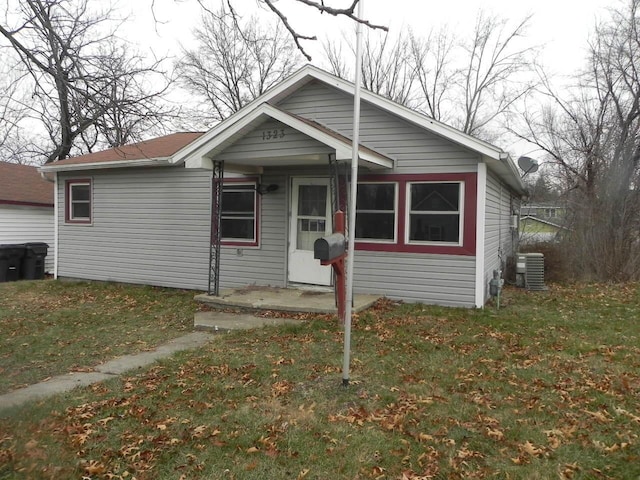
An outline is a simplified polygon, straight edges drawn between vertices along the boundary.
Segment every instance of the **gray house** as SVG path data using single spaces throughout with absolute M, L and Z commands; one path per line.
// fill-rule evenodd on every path
M 332 279 L 330 267 L 321 266 L 312 253 L 314 240 L 332 231 L 332 211 L 345 205 L 351 152 L 353 85 L 312 66 L 306 66 L 206 133 L 179 133 L 137 144 L 60 161 L 41 168 L 56 175 L 56 276 L 129 282 L 207 291 L 212 275 L 223 288 L 257 284 L 284 287 L 311 285 L 330 286 Z M 368 91 L 362 91 L 354 291 L 380 294 L 407 301 L 481 308 L 488 297 L 488 284 L 493 272 L 513 253 L 517 233 L 511 223 L 525 189 L 510 157 L 500 149 Z

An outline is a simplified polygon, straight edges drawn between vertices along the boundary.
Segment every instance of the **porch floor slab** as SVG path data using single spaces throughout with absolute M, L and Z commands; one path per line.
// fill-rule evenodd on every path
M 219 308 L 240 308 L 254 310 L 266 310 L 305 313 L 336 314 L 336 310 L 334 293 L 332 292 L 292 288 L 282 288 L 263 286 L 249 286 L 241 288 L 225 289 L 221 290 L 219 296 L 212 296 L 205 294 L 196 295 L 195 300 Z M 373 305 L 382 296 L 369 294 L 356 294 L 354 298 L 353 312 L 358 312 L 366 309 Z

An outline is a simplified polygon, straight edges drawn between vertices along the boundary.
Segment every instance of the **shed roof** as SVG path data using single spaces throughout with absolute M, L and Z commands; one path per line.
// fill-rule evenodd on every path
M 25 165 L 16 164 L 0 161 L 0 204 L 9 204 L 39 206 L 53 206 L 54 202 L 54 183 L 46 180 L 39 173 L 37 167 Z

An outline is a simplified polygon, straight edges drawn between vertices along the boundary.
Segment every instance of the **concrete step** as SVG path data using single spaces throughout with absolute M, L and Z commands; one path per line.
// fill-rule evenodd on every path
M 289 324 L 297 324 L 301 322 L 300 320 L 281 318 L 271 318 L 255 316 L 249 313 L 231 313 L 220 311 L 209 311 L 205 312 L 196 312 L 194 319 L 194 329 L 215 332 L 222 332 L 236 330 L 247 330 L 276 325 Z
M 238 308 L 255 311 L 264 310 L 304 313 L 336 314 L 335 298 L 333 292 L 292 288 L 283 288 L 256 286 L 248 286 L 243 288 L 225 289 L 221 290 L 219 296 L 212 296 L 204 294 L 196 295 L 196 301 L 209 305 L 215 308 Z M 377 295 L 358 294 L 354 296 L 354 304 L 353 311 L 358 312 L 370 307 L 381 297 Z

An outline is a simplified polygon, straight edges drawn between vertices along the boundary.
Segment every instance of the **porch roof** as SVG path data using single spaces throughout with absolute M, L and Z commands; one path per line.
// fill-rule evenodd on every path
M 267 120 L 273 119 L 325 145 L 335 152 L 336 160 L 350 160 L 352 156 L 352 140 L 345 136 L 319 123 L 285 111 L 268 103 L 263 104 L 241 116 L 241 118 L 225 128 L 220 128 L 213 137 L 203 137 L 189 146 L 189 152 L 179 152 L 172 160 L 173 164 L 184 162 L 186 168 L 212 168 L 213 162 L 223 151 L 257 128 Z M 238 159 L 229 162 L 225 161 L 225 170 L 236 171 L 244 173 L 261 173 L 264 167 L 283 166 L 300 166 L 327 165 L 327 153 L 323 153 L 285 156 L 279 155 L 268 155 Z M 394 159 L 360 144 L 358 156 L 360 165 L 370 169 L 391 169 L 394 165 Z M 225 127 L 224 121 L 219 127 Z

